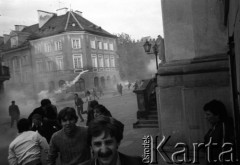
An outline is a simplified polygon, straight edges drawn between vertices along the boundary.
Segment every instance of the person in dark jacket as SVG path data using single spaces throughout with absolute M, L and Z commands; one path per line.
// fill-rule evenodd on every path
M 82 99 L 81 100 L 81 96 L 80 98 L 77 93 L 75 93 L 74 98 L 75 106 L 77 110 L 77 113 L 79 117 L 81 120 L 82 123 L 84 120 L 82 116 L 83 112 L 84 114 L 83 109 L 83 105 L 84 103 Z
M 91 147 L 93 152 L 93 158 L 79 165 L 119 165 L 117 164 L 126 165 L 143 165 L 142 159 L 141 157 L 133 156 L 129 156 L 119 152 L 118 149 L 121 141 L 123 137 L 124 125 L 119 121 L 111 117 L 103 116 L 99 116 L 93 120 L 89 123 L 88 132 L 88 143 Z
M 233 144 L 234 143 L 234 139 L 233 124 L 232 120 L 227 114 L 225 106 L 221 101 L 217 100 L 212 100 L 204 105 L 203 110 L 204 110 L 207 121 L 211 124 L 211 127 L 204 137 L 204 143 L 207 144 L 214 144 L 214 147 L 211 147 L 209 152 L 206 152 L 206 160 L 208 165 L 220 165 L 224 164 L 225 160 L 226 159 L 230 159 L 226 157 L 220 160 L 219 157 L 220 153 L 222 153 L 226 147 L 224 149 L 222 146 L 223 144 L 228 142 Z
M 15 104 L 15 101 L 10 102 L 12 103 L 9 107 L 9 115 L 11 118 L 11 129 L 14 123 L 15 120 L 17 124 L 18 121 L 20 116 L 20 111 L 18 105 Z
M 89 122 L 93 120 L 94 118 L 94 107 L 98 105 L 98 101 L 94 100 L 88 102 L 87 118 L 86 126 L 88 126 Z

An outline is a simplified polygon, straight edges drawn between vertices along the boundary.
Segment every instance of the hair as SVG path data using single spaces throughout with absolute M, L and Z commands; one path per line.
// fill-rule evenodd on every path
M 69 119 L 75 119 L 77 122 L 78 118 L 79 117 L 77 117 L 75 109 L 71 107 L 66 107 L 61 110 L 60 111 L 58 115 L 58 120 L 60 124 L 63 119 L 64 121 L 65 116 L 66 117 Z
M 52 104 L 51 103 L 50 99 L 42 99 L 41 102 L 41 106 L 44 106 Z
M 34 119 L 42 121 L 43 119 L 42 115 L 36 113 L 36 115 L 35 113 L 32 117 L 32 121 Z
M 31 123 L 28 119 L 24 118 L 20 119 L 17 123 L 17 128 L 19 133 L 23 133 L 22 132 L 30 130 Z
M 208 111 L 214 114 L 215 115 L 219 116 L 220 120 L 223 121 L 228 117 L 227 114 L 226 108 L 224 104 L 221 101 L 217 100 L 213 100 L 209 102 L 204 105 L 203 109 L 205 112 Z
M 78 96 L 78 94 L 76 93 L 73 95 Z
M 98 101 L 94 100 L 93 100 L 89 102 L 89 108 L 94 108 L 98 105 L 99 105 Z
M 100 116 L 90 122 L 88 128 L 88 144 L 91 145 L 92 137 L 96 137 L 102 135 L 100 134 L 104 133 L 106 138 L 107 134 L 108 135 L 117 139 L 115 140 L 119 143 L 120 143 L 123 137 L 124 125 L 119 121 L 111 117 L 105 116 Z
M 14 99 L 11 103 L 13 103 L 11 104 L 15 103 Z
M 100 113 L 104 116 L 112 117 L 111 112 L 104 106 L 100 104 L 99 104 L 95 106 L 94 109 L 95 111 L 96 109 L 99 110 Z

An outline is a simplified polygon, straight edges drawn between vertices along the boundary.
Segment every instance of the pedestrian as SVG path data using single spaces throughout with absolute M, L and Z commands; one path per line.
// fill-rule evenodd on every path
M 207 158 L 206 160 L 208 165 L 221 165 L 227 162 L 227 160 L 230 160 L 230 158 L 226 156 L 221 161 L 219 156 L 224 150 L 224 149 L 229 151 L 227 147 L 223 148 L 222 149 L 223 144 L 229 143 L 233 144 L 234 140 L 233 124 L 232 120 L 227 114 L 225 106 L 221 101 L 216 100 L 212 100 L 204 105 L 203 110 L 204 110 L 207 121 L 211 124 L 211 127 L 204 137 L 204 143 L 207 144 L 214 144 L 214 147 L 209 148 L 211 149 L 206 154 Z
M 11 118 L 11 123 L 10 127 L 12 128 L 12 127 L 14 123 L 15 120 L 17 124 L 18 121 L 20 116 L 20 111 L 18 105 L 15 104 L 15 101 L 10 102 L 12 103 L 9 107 L 9 115 Z
M 93 96 L 94 101 L 96 99 L 94 98 L 99 99 L 98 95 L 97 97 L 97 92 L 95 87 L 94 86 L 92 94 Z
M 87 127 L 90 122 L 91 121 L 94 119 L 94 107 L 98 105 L 98 101 L 94 100 L 93 100 L 89 102 L 87 112 L 87 120 L 86 125 Z
M 49 100 L 51 99 L 42 99 L 41 102 L 41 106 L 37 108 L 35 108 L 31 114 L 30 114 L 28 118 L 32 123 L 32 116 L 35 114 L 40 114 L 43 118 L 45 120 L 57 120 L 57 109 L 55 105 L 52 105 L 51 101 Z
M 87 128 L 85 127 L 81 127 L 76 125 L 78 118 L 78 117 L 74 108 L 70 107 L 65 107 L 60 111 L 58 115 L 58 119 L 61 124 L 63 128 L 57 132 L 53 134 L 52 138 L 50 142 L 50 147 L 48 155 L 48 165 L 55 165 L 58 154 L 60 157 L 61 165 L 75 165 L 85 161 L 89 159 L 90 157 L 90 148 L 88 144 L 86 143 L 87 139 Z
M 94 114 L 94 118 L 98 117 L 99 116 L 105 116 L 112 117 L 111 112 L 103 105 L 99 104 L 95 106 L 93 110 Z
M 31 123 L 28 119 L 23 118 L 18 121 L 17 126 L 17 127 L 19 134 L 10 144 L 9 146 L 9 150 L 8 159 L 9 165 L 42 165 L 41 159 L 41 155 L 43 155 L 43 153 L 47 153 L 49 148 L 48 144 L 45 138 L 41 136 L 38 132 L 30 131 Z
M 89 90 L 88 89 L 85 93 L 86 101 L 87 103 L 92 100 L 93 100 L 91 96 L 91 94 Z
M 100 97 L 104 95 L 103 90 L 101 86 L 99 86 L 98 91 L 99 91 L 99 95 Z
M 93 153 L 93 157 L 89 160 L 79 165 L 120 165 L 118 164 L 125 165 L 143 165 L 142 159 L 141 157 L 133 156 L 129 156 L 119 152 L 118 149 L 120 145 L 121 141 L 123 137 L 124 125 L 119 121 L 111 117 L 101 116 L 99 116 L 89 123 L 88 132 L 88 142 L 92 149 Z
M 131 87 L 131 83 L 129 82 L 128 82 L 128 89 L 129 91 Z
M 82 116 L 83 112 L 83 105 L 84 103 L 82 99 L 81 100 L 81 96 L 80 98 L 76 92 L 74 98 L 74 99 L 76 110 L 77 108 L 77 113 L 79 117 L 81 120 L 81 122 L 84 122 L 84 120 Z
M 122 89 L 123 91 L 123 87 L 121 83 L 119 85 L 119 93 L 122 97 L 122 91 L 123 93 Z
M 33 131 L 37 131 L 41 136 L 45 137 L 48 143 L 49 143 L 51 138 L 53 134 L 54 133 L 61 129 L 61 127 L 62 126 L 53 124 L 50 122 L 42 119 L 44 118 L 39 114 L 34 114 L 32 117 L 32 122 L 31 126 L 32 124 L 31 130 Z

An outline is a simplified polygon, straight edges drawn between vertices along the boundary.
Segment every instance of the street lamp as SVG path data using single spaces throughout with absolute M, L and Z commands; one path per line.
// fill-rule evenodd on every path
M 145 51 L 147 54 L 155 54 L 156 62 L 156 67 L 158 71 L 158 57 L 157 59 L 158 51 L 158 45 L 155 43 L 152 48 L 153 52 L 153 53 L 151 51 L 151 43 L 150 42 L 146 40 L 146 41 L 143 46 Z

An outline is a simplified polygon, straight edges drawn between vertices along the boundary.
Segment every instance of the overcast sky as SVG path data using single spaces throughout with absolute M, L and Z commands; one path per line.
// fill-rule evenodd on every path
M 141 37 L 150 36 L 156 38 L 159 34 L 163 36 L 162 20 L 161 5 L 161 0 L 0 0 L 0 36 L 7 34 L 14 29 L 14 25 L 27 25 L 27 26 L 38 23 L 38 17 L 37 10 L 42 10 L 50 12 L 56 12 L 56 9 L 65 7 L 70 8 L 73 10 L 77 10 L 82 11 L 85 18 L 113 34 L 118 34 L 123 32 L 128 34 L 134 39 L 140 39 Z

